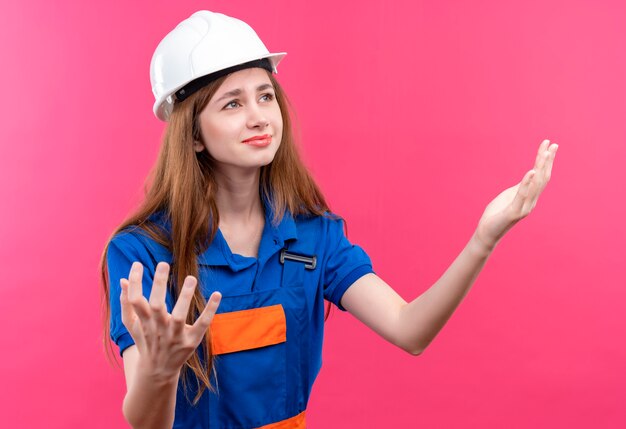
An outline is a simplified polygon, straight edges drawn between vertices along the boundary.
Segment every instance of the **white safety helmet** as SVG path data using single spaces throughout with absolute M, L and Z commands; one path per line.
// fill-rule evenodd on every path
M 243 21 L 218 13 L 207 11 L 198 11 L 175 27 L 159 44 L 151 60 L 150 73 L 152 89 L 155 99 L 153 110 L 155 115 L 162 121 L 167 121 L 172 111 L 174 103 L 182 100 L 211 81 L 240 69 L 252 67 L 263 67 L 275 73 L 277 65 L 287 53 L 270 53 L 253 29 Z

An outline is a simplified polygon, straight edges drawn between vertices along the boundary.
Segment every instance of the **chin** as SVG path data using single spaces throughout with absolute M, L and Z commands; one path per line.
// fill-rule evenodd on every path
M 274 159 L 273 155 L 272 157 L 268 157 L 261 159 L 250 160 L 250 162 L 235 164 L 236 165 L 241 168 L 248 169 L 259 169 L 272 163 Z
M 270 165 L 273 161 L 273 156 L 272 158 L 268 160 L 265 162 L 259 163 L 258 167 L 260 168 L 266 166 Z
M 267 153 L 269 154 L 264 154 L 258 158 L 257 163 L 256 163 L 258 167 L 266 166 L 272 163 L 275 157 L 275 153 L 270 153 L 272 154 Z

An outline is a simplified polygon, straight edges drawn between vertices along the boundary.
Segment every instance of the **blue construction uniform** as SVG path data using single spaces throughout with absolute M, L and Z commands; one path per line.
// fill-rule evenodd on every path
M 340 301 L 347 288 L 364 275 L 373 272 L 370 259 L 360 247 L 351 244 L 344 235 L 343 222 L 330 216 L 292 216 L 287 212 L 278 226 L 271 225 L 273 214 L 270 207 L 266 205 L 266 220 L 257 258 L 233 255 L 219 229 L 209 248 L 198 256 L 200 288 L 206 299 L 216 290 L 223 295 L 216 317 L 230 313 L 236 316 L 248 310 L 266 307 L 286 325 L 286 341 L 264 346 L 252 345 L 250 349 L 223 353 L 215 357 L 217 380 L 211 380 L 217 392 L 205 391 L 197 405 L 190 405 L 195 393 L 193 379 L 185 392 L 180 385 L 177 394 L 174 428 L 188 428 L 251 429 L 293 418 L 305 411 L 313 383 L 321 367 L 325 298 L 341 309 Z M 119 278 L 127 278 L 133 261 L 139 261 L 144 265 L 143 294 L 149 297 L 156 264 L 161 261 L 172 263 L 172 254 L 136 227 L 118 233 L 109 244 L 107 259 L 110 283 L 111 337 L 122 351 L 135 343 L 121 321 Z M 170 223 L 163 214 L 156 214 L 150 219 L 168 232 Z M 174 299 L 169 292 L 165 301 L 169 312 L 173 309 Z

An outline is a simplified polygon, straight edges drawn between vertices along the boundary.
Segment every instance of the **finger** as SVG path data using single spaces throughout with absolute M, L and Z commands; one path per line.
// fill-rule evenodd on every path
M 534 169 L 535 169 L 537 173 L 532 185 L 532 190 L 535 194 L 535 198 L 538 198 L 539 194 L 542 192 L 550 178 L 551 174 L 552 165 L 554 158 L 557 145 L 549 143 L 549 140 L 544 140 L 540 147 L 540 150 L 537 156 Z
M 156 268 L 149 300 L 150 308 L 153 312 L 157 323 L 165 324 L 167 320 L 167 311 L 165 302 L 169 272 L 169 265 L 164 262 L 159 262 Z
M 544 140 L 543 140 L 538 149 L 534 164 L 534 169 L 537 170 L 542 158 L 543 154 L 548 147 L 550 143 L 550 141 L 546 139 Z
M 524 176 L 521 182 L 517 192 L 511 204 L 513 212 L 518 216 L 524 212 L 524 207 L 527 202 L 530 198 L 531 188 L 531 184 L 536 174 L 535 170 L 529 170 Z
M 128 299 L 128 295 L 129 281 L 126 279 L 121 279 L 120 284 L 122 291 L 120 295 L 120 299 L 122 311 L 122 323 L 127 329 L 134 341 L 139 347 L 143 342 L 143 333 L 141 328 L 135 325 L 135 321 L 137 320 L 137 316 L 133 308 Z
M 546 151 L 544 151 L 538 164 L 534 169 L 536 173 L 531 183 L 530 193 L 538 195 L 542 191 L 545 186 L 545 179 L 544 179 L 546 168 L 546 164 L 550 154 Z
M 121 316 L 124 325 L 128 330 L 132 323 L 135 319 L 136 315 L 133 309 L 128 300 L 128 289 L 129 283 L 127 279 L 120 279 L 120 285 L 121 289 L 120 300 L 122 313 Z
M 549 154 L 548 158 L 544 167 L 543 175 L 545 182 L 549 181 L 551 177 L 551 173 L 558 146 L 557 144 L 551 144 L 547 150 Z
M 194 324 L 191 329 L 191 334 L 200 340 L 204 336 L 212 321 L 221 301 L 222 296 L 221 293 L 216 291 L 212 294 L 205 307 L 203 311 L 198 318 Z
M 187 276 L 184 281 L 181 291 L 171 314 L 172 328 L 175 333 L 181 332 L 186 323 L 186 319 L 189 311 L 190 304 L 192 300 L 197 282 L 196 278 L 192 276 Z
M 550 141 L 546 139 L 540 144 L 536 157 L 533 169 L 537 171 L 540 171 L 545 163 L 546 157 L 546 153 L 548 146 L 549 148 Z
M 142 288 L 143 268 L 142 264 L 138 262 L 134 262 L 129 273 L 128 300 L 138 317 L 143 321 L 147 321 L 151 314 L 149 305 L 142 292 Z
M 550 180 L 552 167 L 558 145 L 552 143 L 543 153 L 544 160 L 539 171 L 537 171 L 531 182 L 528 195 L 524 209 L 525 214 L 530 213 L 537 203 L 539 197 L 545 188 L 549 180 Z

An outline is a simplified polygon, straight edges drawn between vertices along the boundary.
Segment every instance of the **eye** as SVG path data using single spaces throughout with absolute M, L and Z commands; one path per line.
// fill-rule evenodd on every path
M 265 93 L 260 97 L 260 101 L 264 102 L 268 102 L 274 100 L 275 97 L 273 93 Z
M 237 100 L 235 100 L 228 102 L 224 107 L 224 109 L 234 109 L 241 105 L 240 104 Z

